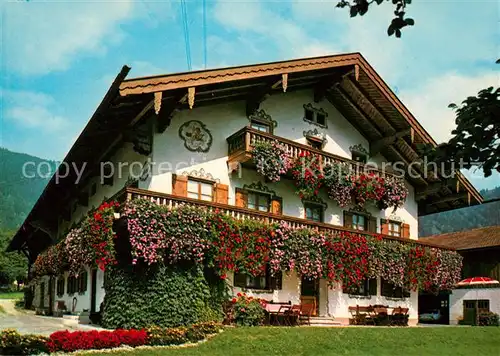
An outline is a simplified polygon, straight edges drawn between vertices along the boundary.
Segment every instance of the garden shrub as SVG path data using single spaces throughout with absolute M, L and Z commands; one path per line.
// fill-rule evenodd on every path
M 48 338 L 44 336 L 31 334 L 22 335 L 13 329 L 8 329 L 0 331 L 0 355 L 32 355 L 46 353 L 49 351 L 47 345 Z
M 219 313 L 215 311 L 209 311 L 213 304 L 212 299 L 212 291 L 209 287 L 201 266 L 183 266 L 179 264 L 172 266 L 159 263 L 147 267 L 143 264 L 132 266 L 114 266 L 107 271 L 104 286 L 106 292 L 103 305 L 102 326 L 109 328 L 141 328 L 153 325 L 164 327 L 174 327 L 193 324 L 202 321 L 207 321 L 207 316 L 212 315 L 215 319 Z M 219 279 L 218 283 L 225 283 Z
M 265 316 L 265 311 L 263 306 L 260 300 L 252 297 L 247 296 L 243 293 L 238 293 L 237 297 L 233 299 L 233 307 L 234 313 L 235 323 L 240 326 L 257 326 L 262 324 L 264 320 Z
M 499 315 L 495 313 L 491 312 L 484 312 L 480 314 L 479 313 L 478 319 L 479 325 L 482 326 L 500 326 L 499 321 Z
M 193 324 L 191 327 L 164 328 L 153 326 L 146 329 L 148 336 L 148 343 L 151 345 L 177 345 L 189 342 L 197 342 L 209 335 L 216 334 L 221 328 L 220 324 L 213 322 L 206 322 L 204 323 Z

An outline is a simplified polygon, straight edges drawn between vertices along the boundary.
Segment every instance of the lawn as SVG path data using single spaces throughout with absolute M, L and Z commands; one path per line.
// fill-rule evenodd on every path
M 455 356 L 466 355 L 499 355 L 500 345 L 500 327 L 433 327 L 411 328 L 317 328 L 303 327 L 295 328 L 261 327 L 259 328 L 230 328 L 203 344 L 193 347 L 174 349 L 143 350 L 119 353 L 113 352 L 112 356 L 123 355 L 145 356 L 160 355 L 172 356 L 195 355 L 250 355 L 255 356 L 284 355 L 288 356 L 297 355 L 413 355 L 451 355 Z
M 0 299 L 22 299 L 24 296 L 23 292 L 0 292 Z

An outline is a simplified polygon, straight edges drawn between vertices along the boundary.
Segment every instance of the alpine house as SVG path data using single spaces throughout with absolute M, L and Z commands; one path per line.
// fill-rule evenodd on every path
M 418 241 L 418 216 L 482 203 L 482 197 L 460 172 L 450 175 L 436 167 L 425 167 L 416 145 L 436 143 L 359 52 L 330 56 L 129 79 L 125 79 L 130 68 L 124 67 L 8 247 L 24 252 L 29 260 L 34 307 L 50 310 L 102 312 L 104 326 L 127 326 L 140 315 L 138 323 L 183 324 L 199 317 L 204 305 L 219 308 L 209 297 L 215 286 L 226 285 L 232 295 L 242 292 L 267 300 L 314 305 L 314 314 L 347 322 L 350 306 L 385 305 L 409 308 L 409 323 L 417 323 L 418 289 L 435 290 L 450 288 L 460 278 L 461 258 L 453 249 Z M 80 177 L 74 169 L 66 169 L 65 164 L 85 169 Z

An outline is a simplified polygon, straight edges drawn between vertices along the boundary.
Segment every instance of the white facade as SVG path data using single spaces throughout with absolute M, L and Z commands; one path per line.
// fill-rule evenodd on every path
M 469 300 L 489 300 L 490 311 L 495 313 L 500 314 L 500 288 L 474 288 L 472 289 L 454 289 L 450 295 L 449 305 L 450 311 L 450 324 L 455 325 L 464 317 L 464 301 Z
M 228 204 L 235 205 L 235 189 L 256 182 L 262 182 L 282 198 L 283 215 L 300 218 L 304 218 L 303 203 L 296 194 L 293 182 L 285 179 L 276 183 L 264 183 L 264 178 L 253 170 L 242 169 L 240 174 L 229 174 L 227 162 L 228 156 L 227 138 L 249 124 L 245 111 L 245 101 L 196 108 L 178 112 L 173 118 L 170 126 L 161 134 L 155 133 L 153 139 L 153 149 L 150 157 L 153 163 L 151 174 L 146 180 L 138 182 L 140 188 L 166 193 L 172 193 L 172 173 L 183 174 L 203 170 L 211 175 L 221 183 L 229 185 Z M 316 129 L 325 134 L 327 141 L 323 151 L 351 159 L 349 147 L 360 144 L 368 148 L 369 143 L 338 111 L 330 102 L 324 100 L 319 103 L 313 103 L 313 91 L 304 89 L 303 91 L 273 95 L 260 105 L 278 123 L 273 135 L 306 144 L 304 131 Z M 356 299 L 342 293 L 340 286 L 333 289 L 328 288 L 325 281 L 320 281 L 319 314 L 332 316 L 340 320 L 348 320 L 348 306 L 377 304 L 406 307 L 410 307 L 410 323 L 416 323 L 418 298 L 416 292 L 412 292 L 410 298 L 396 301 L 388 300 L 380 295 L 380 280 L 378 284 L 377 296 L 373 296 L 369 299 Z M 190 120 L 202 121 L 213 137 L 212 145 L 207 153 L 192 152 L 185 148 L 178 132 L 181 125 Z M 410 235 L 412 239 L 418 239 L 418 215 L 413 186 L 406 182 L 409 193 L 406 204 L 393 215 L 391 208 L 383 211 L 368 206 L 367 211 L 377 218 L 396 218 L 410 225 Z M 72 215 L 72 222 L 61 222 L 59 229 L 60 236 L 73 224 L 79 221 L 91 207 L 97 207 L 105 197 L 110 198 L 123 187 L 129 178 L 127 173 L 115 178 L 113 186 L 100 185 L 96 177 L 97 191 L 89 200 L 88 207 L 78 207 Z M 262 291 L 250 290 L 245 292 L 265 299 L 296 304 L 300 302 L 300 278 L 293 273 L 283 275 L 282 290 Z M 304 114 L 303 104 L 312 103 L 314 107 L 324 109 L 328 113 L 327 128 L 319 127 L 303 120 Z M 343 226 L 343 210 L 323 192 L 319 195 L 327 205 L 323 222 Z M 82 295 L 67 295 L 66 291 L 62 297 L 55 297 L 53 301 L 64 300 L 69 310 L 72 306 L 73 298 L 77 298 L 76 311 L 90 308 L 90 292 L 91 274 L 89 270 L 87 292 Z M 135 153 L 131 144 L 125 144 L 112 159 L 116 166 L 120 162 L 135 162 L 144 163 L 148 157 Z M 105 296 L 102 286 L 103 274 L 98 270 L 96 310 Z M 379 155 L 372 158 L 372 162 L 380 164 L 386 159 Z M 241 290 L 234 287 L 234 294 Z M 227 280 L 232 283 L 232 274 Z M 380 233 L 380 220 L 378 220 L 378 228 Z
M 35 290 L 33 302 L 33 305 L 37 308 L 41 307 L 40 302 L 40 298 L 42 298 L 42 291 L 41 284 L 44 283 L 44 292 L 43 297 L 44 301 L 43 308 L 48 308 L 50 301 L 49 293 L 52 293 L 53 306 L 53 310 L 57 310 L 58 302 L 63 301 L 66 307 L 66 311 L 74 314 L 82 312 L 84 310 L 91 310 L 92 274 L 91 268 L 85 267 L 85 271 L 87 272 L 87 286 L 85 292 L 80 293 L 76 292 L 69 294 L 68 291 L 68 279 L 69 273 L 65 271 L 64 276 L 54 277 L 52 282 L 53 288 L 49 292 L 49 276 L 42 276 L 35 284 Z M 101 302 L 103 302 L 105 293 L 104 288 L 104 272 L 98 269 L 96 275 L 96 311 L 99 311 Z M 56 288 L 58 278 L 64 278 L 64 293 L 58 296 Z

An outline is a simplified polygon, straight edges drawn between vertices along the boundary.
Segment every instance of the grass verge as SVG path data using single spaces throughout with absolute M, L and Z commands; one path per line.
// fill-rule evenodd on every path
M 432 327 L 410 328 L 359 328 L 355 327 L 343 328 L 322 328 L 304 327 L 288 328 L 266 327 L 256 328 L 230 328 L 210 340 L 195 347 L 147 350 L 135 350 L 131 352 L 113 352 L 112 356 L 121 355 L 155 356 L 166 355 L 170 356 L 199 355 L 250 355 L 254 356 L 285 355 L 374 355 L 450 355 L 457 356 L 480 355 L 484 356 L 493 355 L 498 356 L 500 348 L 500 327 Z M 94 353 L 91 355 L 112 355 L 104 353 Z

